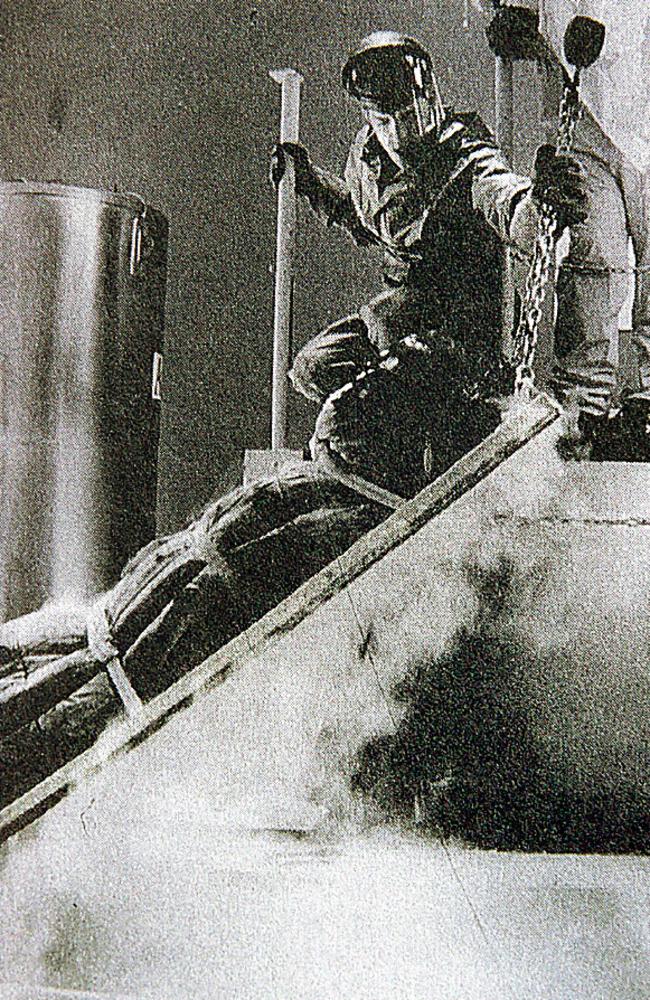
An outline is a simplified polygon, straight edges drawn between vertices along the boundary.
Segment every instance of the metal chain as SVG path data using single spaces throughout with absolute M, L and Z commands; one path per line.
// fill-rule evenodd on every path
M 560 106 L 557 151 L 562 154 L 569 154 L 573 147 L 577 126 L 582 117 L 583 110 L 579 100 L 577 81 L 567 80 L 564 87 Z
M 534 372 L 533 368 L 546 293 L 553 273 L 558 235 L 558 223 L 556 210 L 547 203 L 543 203 L 540 212 L 532 263 L 527 276 L 525 292 L 519 324 L 514 337 L 514 360 L 516 367 L 514 392 L 516 396 L 529 395 L 534 385 Z M 576 129 L 581 115 L 576 83 L 568 82 L 564 87 L 560 110 L 560 121 L 558 133 L 557 150 L 563 156 L 572 150 Z
M 534 373 L 533 368 L 546 292 L 553 269 L 555 255 L 557 227 L 557 217 L 554 209 L 546 203 L 541 206 L 532 264 L 527 276 L 525 294 L 520 322 L 515 337 L 515 358 L 517 363 L 515 379 L 515 395 L 529 393 L 534 384 Z

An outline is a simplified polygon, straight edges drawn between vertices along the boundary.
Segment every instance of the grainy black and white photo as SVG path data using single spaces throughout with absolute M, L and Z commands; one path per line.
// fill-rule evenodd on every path
M 0 17 L 0 1000 L 648 1000 L 650 987 L 650 9 L 647 0 L 254 0 L 3 0 Z

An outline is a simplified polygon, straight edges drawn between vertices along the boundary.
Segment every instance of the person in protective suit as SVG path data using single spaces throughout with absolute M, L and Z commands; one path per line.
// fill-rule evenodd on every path
M 321 404 L 345 388 L 342 398 L 358 392 L 360 375 L 378 370 L 383 352 L 393 351 L 398 343 L 403 356 L 410 337 L 428 352 L 442 390 L 437 405 L 448 406 L 462 394 L 489 396 L 511 388 L 496 377 L 502 372 L 501 285 L 503 242 L 515 241 L 530 255 L 540 201 L 548 201 L 557 211 L 560 229 L 584 220 L 584 194 L 579 165 L 547 145 L 538 151 L 534 180 L 512 173 L 489 130 L 477 114 L 456 112 L 443 106 L 429 53 L 414 39 L 391 32 L 380 32 L 367 37 L 342 68 L 344 89 L 360 104 L 365 123 L 351 145 L 343 179 L 313 165 L 305 148 L 295 143 L 278 144 L 272 154 L 271 176 L 276 184 L 283 175 L 288 156 L 294 163 L 297 190 L 327 224 L 345 227 L 359 245 L 375 245 L 384 249 L 383 292 L 355 314 L 338 321 L 306 344 L 295 358 L 290 378 L 301 393 Z M 336 416 L 343 404 L 331 399 L 319 421 L 316 438 L 343 449 L 352 424 L 347 406 L 345 431 Z M 363 386 L 370 392 L 372 377 Z
M 647 265 L 650 258 L 650 173 L 643 173 L 609 137 L 596 116 L 584 104 L 577 125 L 572 154 L 582 167 L 587 209 L 585 221 L 571 226 L 566 256 L 560 261 L 556 282 L 557 309 L 554 333 L 555 367 L 550 376 L 552 388 L 567 407 L 573 398 L 579 412 L 574 432 L 585 453 L 595 460 L 650 461 L 650 282 Z M 517 5 L 499 5 L 485 33 L 496 57 L 536 62 L 541 72 L 543 104 L 542 125 L 549 136 L 558 133 L 558 111 L 568 79 L 566 71 L 540 32 L 539 12 Z M 626 364 L 619 345 L 620 314 L 630 292 L 629 239 L 633 244 L 636 263 L 630 364 Z M 526 264 L 515 259 L 515 268 L 525 270 Z

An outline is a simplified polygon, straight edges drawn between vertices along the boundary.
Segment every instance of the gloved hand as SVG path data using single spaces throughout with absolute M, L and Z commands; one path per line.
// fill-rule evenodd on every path
M 588 204 L 584 171 L 576 159 L 571 156 L 557 153 L 555 147 L 548 145 L 541 145 L 537 151 L 534 171 L 533 196 L 540 202 L 547 203 L 555 210 L 558 220 L 558 227 L 561 233 L 566 227 L 585 222 L 588 214 Z
M 291 158 L 294 166 L 296 183 L 296 191 L 300 194 L 306 194 L 312 177 L 311 161 L 306 149 L 300 144 L 291 142 L 277 143 L 272 149 L 270 167 L 270 181 L 276 189 L 285 174 L 287 163 L 287 157 Z

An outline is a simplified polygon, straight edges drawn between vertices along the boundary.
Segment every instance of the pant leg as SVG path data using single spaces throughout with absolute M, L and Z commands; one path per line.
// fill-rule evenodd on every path
M 623 177 L 630 231 L 634 247 L 636 267 L 633 314 L 633 343 L 637 353 L 640 391 L 634 395 L 650 400 L 650 169 L 643 175 L 629 169 Z
M 421 288 L 412 284 L 405 283 L 388 289 L 376 297 L 359 310 L 359 315 L 366 325 L 370 341 L 380 351 L 390 350 L 401 340 L 413 334 L 423 339 L 431 323 L 427 303 L 426 294 Z
M 615 385 L 618 362 L 618 317 L 627 295 L 627 223 L 622 191 L 616 179 L 602 161 L 584 155 L 581 159 L 586 171 L 589 211 L 586 223 L 571 227 L 569 252 L 559 271 L 557 288 L 558 308 L 555 336 L 555 363 L 552 378 L 553 389 L 565 404 L 576 404 L 582 410 L 596 414 L 607 412 Z
M 366 324 L 359 315 L 352 315 L 331 325 L 305 345 L 296 356 L 289 377 L 297 391 L 320 404 L 332 393 L 355 378 L 368 362 L 376 359 L 378 351 L 369 338 Z
M 307 397 L 321 403 L 333 392 L 354 379 L 368 364 L 377 361 L 380 352 L 392 348 L 398 341 L 412 333 L 422 334 L 426 325 L 425 298 L 420 290 L 406 284 L 388 289 L 360 308 L 359 312 L 335 323 L 307 343 L 296 356 L 289 376 L 295 388 Z

